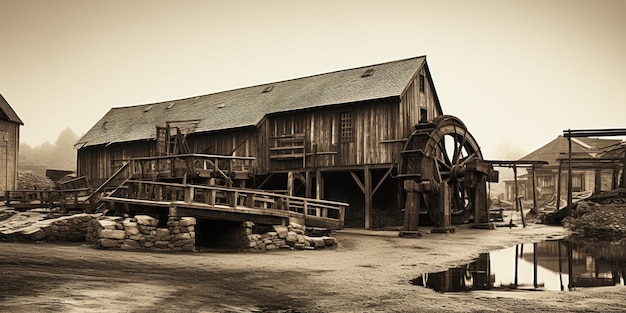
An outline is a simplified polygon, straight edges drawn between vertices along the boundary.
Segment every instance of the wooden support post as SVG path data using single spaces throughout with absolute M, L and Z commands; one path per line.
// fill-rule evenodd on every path
M 324 182 L 321 170 L 319 169 L 317 169 L 315 173 L 316 189 L 316 199 L 323 199 L 324 195 Z
M 522 201 L 523 196 L 517 196 L 516 199 L 517 205 L 519 208 L 520 213 L 523 226 L 524 227 L 526 227 L 525 219 L 523 210 Z
M 568 166 L 568 172 L 567 193 L 567 209 L 568 217 L 571 213 L 572 205 L 572 143 L 571 136 L 568 135 L 568 161 L 569 159 Z M 570 131 L 568 131 L 569 135 Z
M 625 148 L 624 157 L 622 160 L 622 172 L 619 183 L 619 188 L 625 188 L 626 186 L 626 150 Z
M 537 243 L 533 243 L 533 285 L 535 289 L 538 288 L 538 266 L 537 253 L 538 245 Z
M 531 179 L 532 177 L 533 201 L 533 212 L 538 213 L 537 200 L 537 194 L 535 169 L 534 165 L 532 165 L 531 167 L 532 175 Z
M 290 172 L 292 171 L 288 172 L 287 183 L 287 195 L 289 196 L 293 196 L 294 188 L 294 172 Z
M 405 180 L 403 186 L 406 194 L 405 199 L 405 207 L 404 230 L 399 233 L 399 236 L 404 237 L 422 237 L 418 229 L 421 192 L 420 184 L 412 180 Z
M 184 200 L 186 203 L 190 203 L 194 201 L 195 188 L 192 186 L 188 186 L 185 188 L 184 199 Z
M 307 171 L 305 174 L 305 197 L 307 198 L 311 198 L 312 194 L 312 176 L 310 171 Z
M 372 185 L 371 172 L 369 166 L 365 166 L 364 171 L 364 183 L 365 191 L 364 189 L 365 201 L 365 229 L 369 229 L 373 227 L 372 212 Z
M 560 207 L 561 187 L 562 166 L 562 162 L 559 161 L 558 174 L 557 173 L 556 191 L 555 212 L 558 211 L 559 211 Z
M 439 203 L 441 207 L 443 216 L 443 220 L 441 226 L 432 229 L 431 232 L 434 233 L 452 233 L 456 231 L 451 225 L 451 195 L 450 186 L 444 181 L 439 184 Z

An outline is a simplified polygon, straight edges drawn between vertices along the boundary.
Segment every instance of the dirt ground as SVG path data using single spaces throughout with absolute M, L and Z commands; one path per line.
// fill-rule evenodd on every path
M 451 266 L 466 263 L 481 252 L 567 235 L 564 228 L 537 224 L 524 228 L 498 228 L 494 230 L 480 230 L 458 225 L 454 234 L 430 234 L 428 227 L 422 228 L 423 238 L 400 238 L 397 231 L 373 231 L 346 229 L 334 233 L 341 245 L 333 250 L 257 252 L 229 252 L 211 251 L 180 253 L 136 252 L 101 250 L 79 243 L 28 243 L 0 242 L 0 312 L 312 312 L 612 312 L 623 311 L 626 303 L 626 286 L 591 288 L 565 292 L 553 291 L 515 291 L 451 293 L 439 293 L 423 287 L 412 285 L 409 281 L 422 273 L 444 270 Z

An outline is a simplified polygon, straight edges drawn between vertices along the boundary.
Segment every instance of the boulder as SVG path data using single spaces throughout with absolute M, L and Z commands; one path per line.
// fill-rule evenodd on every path
M 124 230 L 119 230 L 101 229 L 99 232 L 99 236 L 100 238 L 113 239 L 121 240 L 125 238 L 126 234 Z
M 35 226 L 31 226 L 21 229 L 19 232 L 23 237 L 29 240 L 36 241 L 46 238 L 46 232 L 39 227 Z
M 288 227 L 282 226 L 273 226 L 274 231 L 278 234 L 278 237 L 282 239 L 286 238 L 289 230 Z

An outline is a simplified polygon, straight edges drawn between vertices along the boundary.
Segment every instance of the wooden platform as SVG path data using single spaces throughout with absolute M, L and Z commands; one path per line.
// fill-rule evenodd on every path
M 343 226 L 346 203 L 296 197 L 250 189 L 145 181 L 137 180 L 129 180 L 113 194 L 100 198 L 109 209 L 130 211 L 136 213 L 163 212 L 167 211 L 170 216 L 187 216 L 206 219 L 234 221 L 250 221 L 263 224 L 282 224 L 290 221 L 314 227 L 339 228 Z

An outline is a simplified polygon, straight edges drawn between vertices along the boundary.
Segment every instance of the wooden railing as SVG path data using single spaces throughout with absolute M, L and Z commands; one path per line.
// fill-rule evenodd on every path
M 89 196 L 91 192 L 89 188 L 76 188 L 78 189 L 52 190 L 15 190 L 5 191 L 5 205 L 9 207 L 13 207 L 17 209 L 24 208 L 47 208 L 49 209 L 58 207 L 63 210 L 68 209 L 83 209 L 89 206 Z
M 249 174 L 254 171 L 254 157 L 242 157 L 219 155 L 191 154 L 134 158 L 130 160 L 131 164 L 131 172 L 135 173 L 136 178 L 142 179 L 149 178 L 183 177 L 186 175 L 197 175 L 203 177 L 219 177 L 227 179 L 233 179 L 237 178 L 244 179 L 249 178 Z
M 187 204 L 229 207 L 235 209 L 251 208 L 255 209 L 285 211 L 302 215 L 306 219 L 313 218 L 331 220 L 343 226 L 347 203 L 298 197 L 266 192 L 260 190 L 211 186 L 169 183 L 135 180 L 128 180 L 125 184 L 125 188 L 120 188 L 117 193 L 107 197 L 103 197 L 103 200 L 115 202 L 117 200 L 122 201 L 126 199 L 150 201 L 155 203 L 180 202 Z

